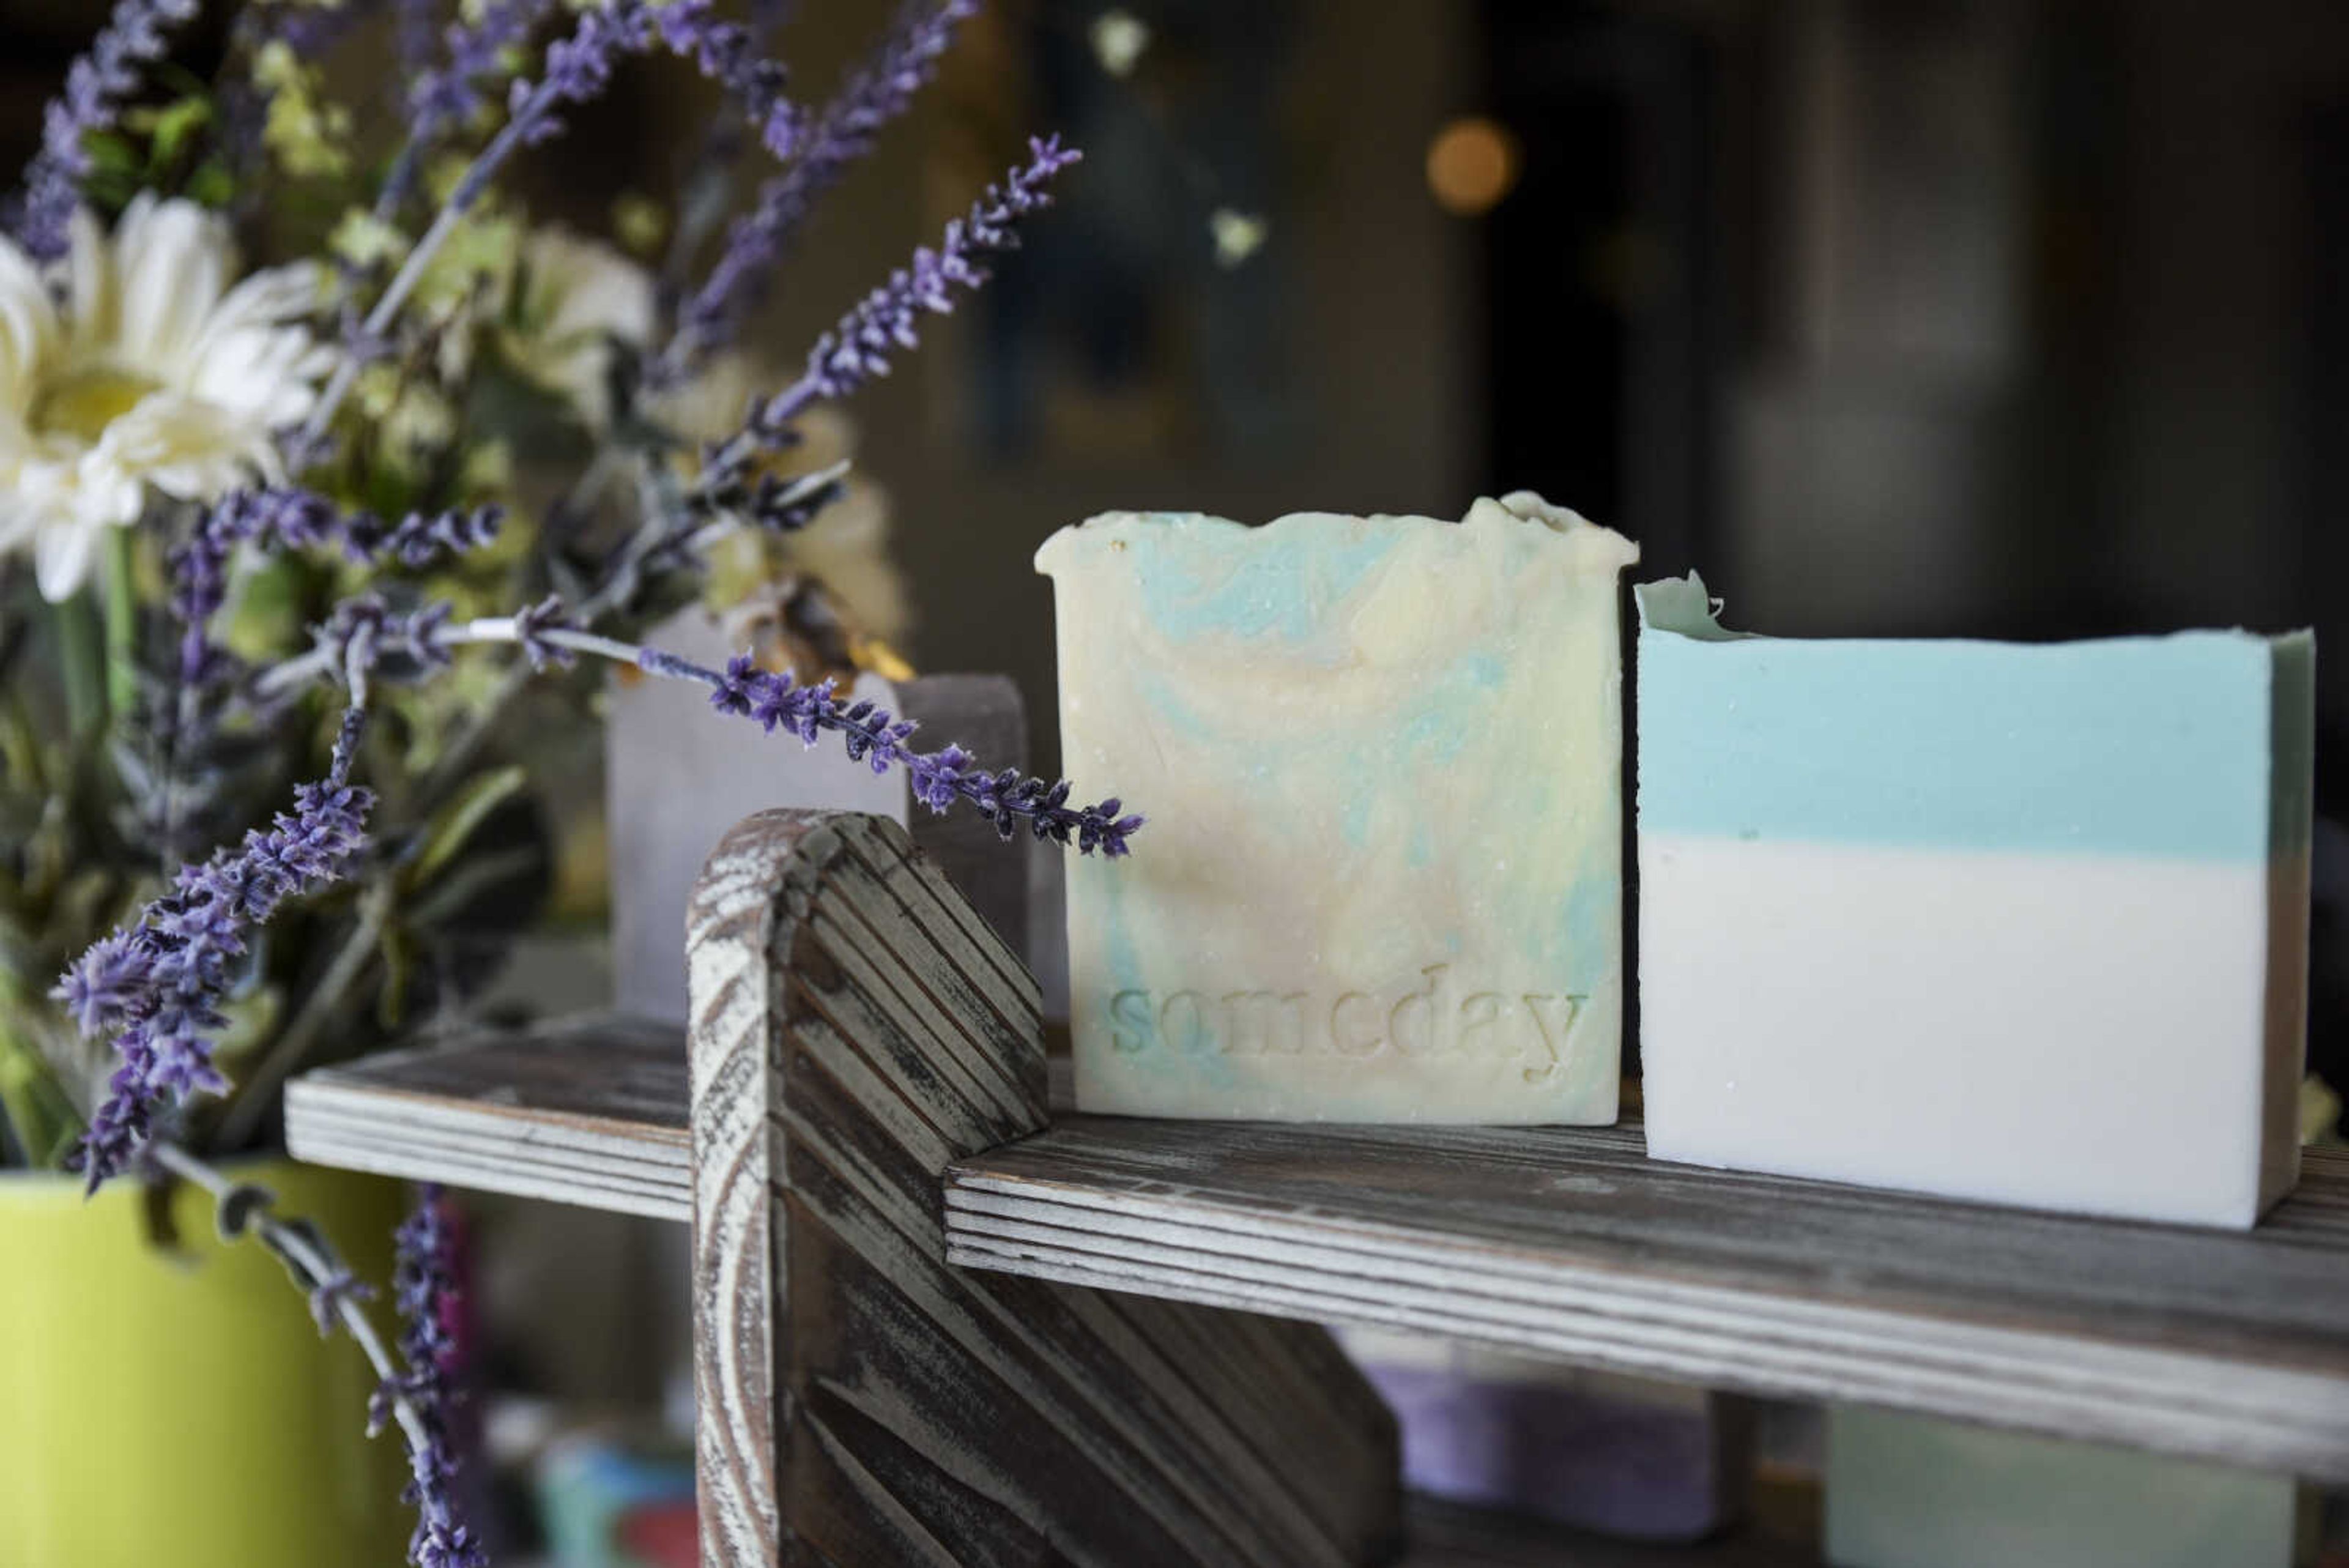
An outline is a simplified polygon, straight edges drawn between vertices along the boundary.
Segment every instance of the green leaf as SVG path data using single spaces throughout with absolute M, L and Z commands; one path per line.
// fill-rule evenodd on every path
M 81 1119 L 50 1067 L 26 1041 L 0 1026 L 0 1114 L 29 1164 L 37 1169 L 55 1166 L 73 1145 L 82 1130 Z
M 519 765 L 510 765 L 478 774 L 428 824 L 422 847 L 403 880 L 411 888 L 423 886 L 461 849 L 492 811 L 521 790 L 526 782 L 525 769 Z
M 94 131 L 85 135 L 83 146 L 97 173 L 133 176 L 142 168 L 143 161 L 128 140 L 112 132 Z
M 234 194 L 233 178 L 223 162 L 216 159 L 208 161 L 191 173 L 182 188 L 182 194 L 202 205 L 215 209 L 224 207 Z
M 151 155 L 154 166 L 168 166 L 176 161 L 191 139 L 212 123 L 212 103 L 204 97 L 183 98 L 159 109 L 154 116 Z

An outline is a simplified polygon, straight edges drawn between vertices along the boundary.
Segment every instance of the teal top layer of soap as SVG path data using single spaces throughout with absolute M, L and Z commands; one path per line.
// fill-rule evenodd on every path
M 2043 645 L 1942 639 L 1788 640 L 1729 634 L 1715 623 L 1701 581 L 1692 578 L 1640 586 L 1638 687 L 1639 821 L 1641 832 L 1964 849 L 2142 854 L 2204 859 L 2264 858 L 2279 843 L 2304 839 L 2313 639 L 2219 630 Z

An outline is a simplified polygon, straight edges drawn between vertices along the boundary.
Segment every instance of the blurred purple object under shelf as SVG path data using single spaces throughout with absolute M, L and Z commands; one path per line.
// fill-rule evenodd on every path
M 1707 1536 L 1736 1521 L 1750 1468 L 1748 1413 L 1737 1398 L 1654 1381 L 1588 1371 L 1453 1342 L 1386 1332 L 1346 1329 L 1340 1337 L 1393 1409 L 1402 1427 L 1405 1484 L 1413 1490 L 1478 1506 L 1501 1509 L 1626 1538 L 1686 1542 Z

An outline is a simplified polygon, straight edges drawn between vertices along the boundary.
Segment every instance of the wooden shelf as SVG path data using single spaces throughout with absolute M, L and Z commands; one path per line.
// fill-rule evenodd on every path
M 2301 1189 L 2255 1232 L 2227 1233 L 2028 1213 L 1647 1160 L 1638 1129 L 1314 1128 L 1076 1117 L 948 1172 L 949 1259 L 961 1264 L 1288 1315 L 1427 1330 L 1713 1387 L 1863 1402 L 2349 1480 L 2349 1158 L 2311 1153 Z
M 286 1137 L 291 1155 L 312 1163 L 682 1221 L 691 1215 L 688 1082 L 682 1030 L 615 1016 L 562 1022 L 530 1033 L 472 1037 L 306 1074 L 286 1088 Z
M 1295 1317 L 1422 1329 L 1680 1381 L 1766 1394 L 1868 1403 L 2349 1480 L 2349 1156 L 2312 1150 L 2300 1189 L 2254 1232 L 2227 1233 L 2037 1214 L 1649 1161 L 1638 1130 L 1297 1127 L 1062 1116 L 1047 1132 L 952 1168 L 945 1196 L 949 1260 L 962 1265 Z M 310 1075 L 288 1091 L 288 1141 L 298 1158 L 680 1220 L 689 1214 L 684 1052 L 677 1032 L 607 1023 L 501 1040 L 460 1052 L 412 1053 Z

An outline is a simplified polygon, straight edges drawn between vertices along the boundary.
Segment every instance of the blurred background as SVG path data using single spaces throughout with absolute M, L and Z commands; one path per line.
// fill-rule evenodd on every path
M 1005 670 L 1027 691 L 1043 766 L 1056 756 L 1050 595 L 1030 557 L 1054 529 L 1108 508 L 1197 509 L 1257 522 L 1296 509 L 1460 514 L 1474 495 L 1529 487 L 1640 540 L 1649 576 L 1700 568 L 1737 626 L 1789 634 L 1958 634 L 2037 639 L 2209 625 L 2314 626 L 2329 662 L 2349 638 L 2349 6 L 2337 0 L 1001 0 L 966 31 L 941 85 L 825 207 L 762 336 L 783 362 L 1006 163 L 1030 130 L 1061 130 L 1088 158 L 996 286 L 852 406 L 860 468 L 885 489 L 916 616 L 906 651 L 923 670 Z M 527 175 L 542 208 L 608 231 L 614 197 L 670 184 L 700 104 L 685 73 L 644 67 Z M 2349 680 L 2319 681 L 2318 892 L 2312 1066 L 2342 1084 L 2349 977 L 2342 919 Z M 85 0 L 0 3 L 0 161 L 19 167 L 36 143 L 41 106 L 103 15 Z M 663 1373 L 616 1355 L 611 1322 L 580 1312 L 512 1347 L 538 1383 L 650 1397 Z M 675 1314 L 678 1300 L 599 1220 L 538 1213 L 561 1236 L 543 1269 L 604 1270 L 617 1316 Z M 781 36 L 801 91 L 817 95 L 876 34 L 885 8 L 810 1 Z M 217 16 L 181 56 L 202 72 L 220 46 Z M 543 1300 L 544 1277 L 524 1272 L 489 1293 Z

